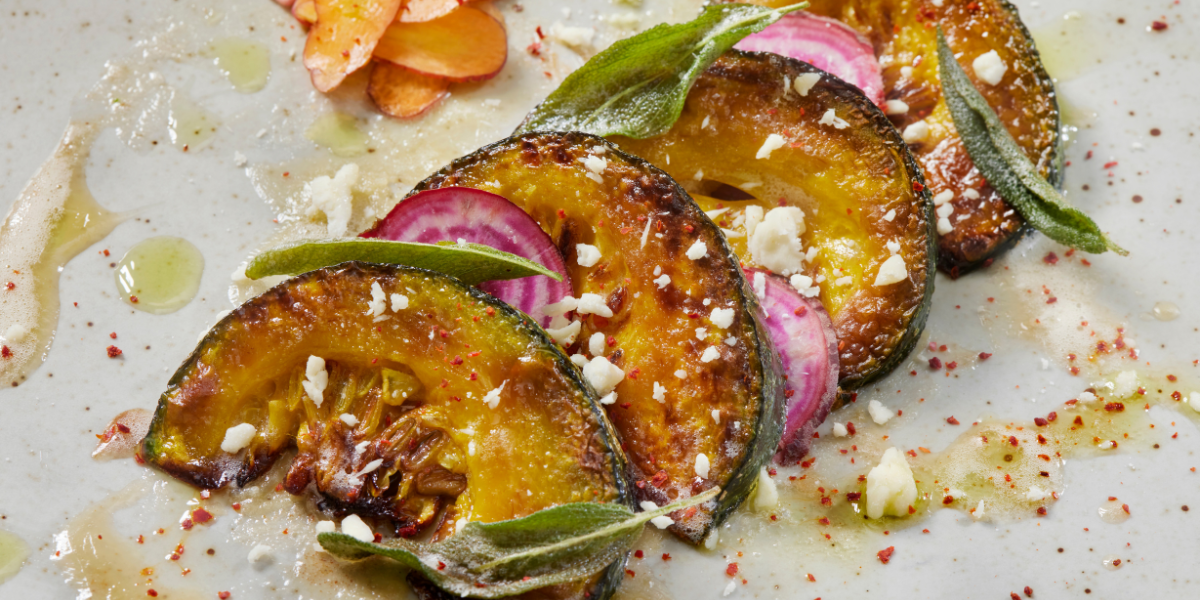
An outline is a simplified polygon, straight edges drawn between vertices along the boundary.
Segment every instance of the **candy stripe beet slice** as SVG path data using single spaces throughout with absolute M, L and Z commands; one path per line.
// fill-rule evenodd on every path
M 550 331 L 580 360 L 586 377 L 608 401 L 607 412 L 620 435 L 638 481 L 638 500 L 662 504 L 719 485 L 725 492 L 717 502 L 674 517 L 673 532 L 696 544 L 752 491 L 758 471 L 776 450 L 782 425 L 783 391 L 779 362 L 756 315 L 758 308 L 735 258 L 717 227 L 666 173 L 596 137 L 578 133 L 529 133 L 504 140 L 457 160 L 417 186 L 415 192 L 454 186 L 472 187 L 499 194 L 528 212 L 562 251 L 577 300 L 557 308 L 566 312 Z
M 799 459 L 807 453 L 814 432 L 828 414 L 837 396 L 839 367 L 837 352 L 838 341 L 829 317 L 817 298 L 805 298 L 783 278 L 762 270 L 746 271 L 760 300 L 768 332 L 778 352 L 787 378 L 786 389 L 787 404 L 785 425 L 776 460 L 782 464 L 788 464 Z
M 527 213 L 501 196 L 472 188 L 450 187 L 419 193 L 407 198 L 361 237 L 427 243 L 462 240 L 484 245 L 534 261 L 562 275 L 563 281 L 556 281 L 544 275 L 504 281 L 484 282 L 480 288 L 524 312 L 545 328 L 551 321 L 542 308 L 572 294 L 570 279 L 561 255 L 551 239 Z
M 852 29 L 838 21 L 804 12 L 794 12 L 786 15 L 762 31 L 747 37 L 734 46 L 738 50 L 771 52 L 806 62 L 822 70 L 832 74 L 857 87 L 876 105 L 882 105 L 884 96 L 881 69 L 870 42 Z

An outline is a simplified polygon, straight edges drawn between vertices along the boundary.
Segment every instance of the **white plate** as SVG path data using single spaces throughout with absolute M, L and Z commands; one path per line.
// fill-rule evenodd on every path
M 214 2 L 210 8 L 124 0 L 96 3 L 8 1 L 0 12 L 0 65 L 2 69 L 0 210 L 5 212 L 55 146 L 71 116 L 97 104 L 79 100 L 112 61 L 128 65 L 137 39 L 150 57 L 134 74 L 161 73 L 162 82 L 216 115 L 221 124 L 210 142 L 184 153 L 169 143 L 162 114 L 151 114 L 142 141 L 127 146 L 109 129 L 98 139 L 88 164 L 88 185 L 102 205 L 132 215 L 110 235 L 72 260 L 62 272 L 59 334 L 45 364 L 20 388 L 0 390 L 1 529 L 25 539 L 32 553 L 19 573 L 0 587 L 3 598 L 102 597 L 104 585 L 129 586 L 111 598 L 141 598 L 155 585 L 169 598 L 210 598 L 227 589 L 237 598 L 383 598 L 361 582 L 385 571 L 356 575 L 309 551 L 312 527 L 289 496 L 265 490 L 239 514 L 215 501 L 216 523 L 184 534 L 175 523 L 195 493 L 127 461 L 95 462 L 89 457 L 97 434 L 123 409 L 153 406 L 170 373 L 190 352 L 199 333 L 230 307 L 230 274 L 255 250 L 283 237 L 271 220 L 295 214 L 294 196 L 305 179 L 333 172 L 341 161 L 304 139 L 303 131 L 317 116 L 336 108 L 359 116 L 379 151 L 356 158 L 368 174 L 386 173 L 395 183 L 361 202 L 381 209 L 445 161 L 505 135 L 581 58 L 559 47 L 544 64 L 525 51 L 537 27 L 559 22 L 597 27 L 601 46 L 620 34 L 595 15 L 638 12 L 644 25 L 692 16 L 697 2 L 647 0 L 637 10 L 596 0 L 576 3 L 568 19 L 559 7 L 531 1 L 517 14 L 508 2 L 511 62 L 493 83 L 458 88 L 453 99 L 416 124 L 397 125 L 373 115 L 351 91 L 326 98 L 313 91 L 293 53 L 302 49 L 302 35 L 290 17 L 267 0 Z M 1195 180 L 1200 8 L 1193 3 L 1017 2 L 1045 51 L 1071 59 L 1049 61 L 1076 130 L 1068 150 L 1067 187 L 1070 196 L 1132 253 L 1131 257 L 1092 256 L 1090 269 L 1073 259 L 1051 267 L 1040 260 L 1054 246 L 1035 234 L 986 271 L 954 282 L 940 276 L 927 337 L 951 348 L 938 356 L 964 364 L 952 377 L 928 372 L 922 357 L 860 396 L 856 407 L 876 398 L 905 414 L 888 425 L 889 444 L 941 450 L 964 429 L 945 425 L 946 416 L 1024 421 L 1060 406 L 1090 384 L 1099 368 L 1071 377 L 1066 353 L 1085 352 L 1089 329 L 1110 339 L 1120 325 L 1141 354 L 1105 367 L 1104 374 L 1137 367 L 1154 393 L 1171 371 L 1185 393 L 1195 388 L 1197 282 Z M 646 535 L 623 593 L 632 598 L 718 598 L 727 585 L 726 563 L 740 563 L 733 595 L 766 598 L 845 597 L 1002 598 L 1029 585 L 1038 597 L 1124 598 L 1195 594 L 1200 583 L 1189 567 L 1200 546 L 1188 503 L 1200 509 L 1200 440 L 1192 419 L 1155 407 L 1142 442 L 1122 446 L 1104 459 L 1070 460 L 1050 515 L 977 523 L 965 512 L 947 509 L 899 531 L 843 531 L 832 548 L 806 516 L 816 497 L 803 497 L 780 470 L 785 505 L 779 522 L 742 511 L 725 530 L 716 552 L 698 552 L 654 533 Z M 184 237 L 202 248 L 206 263 L 197 300 L 175 313 L 159 317 L 132 310 L 118 298 L 109 264 L 137 242 L 154 234 Z M 252 96 L 233 92 L 209 59 L 188 52 L 226 35 L 252 39 L 270 49 L 272 67 L 267 88 Z M 151 576 L 96 570 L 88 581 L 55 551 L 108 556 L 115 547 L 125 554 L 113 567 L 155 569 Z M 1110 495 L 1131 506 L 1132 518 L 1117 526 L 1101 522 L 1096 510 Z M 1162 323 L 1147 316 L 1160 300 L 1181 306 L 1180 318 Z M 272 545 L 272 559 L 252 567 L 245 558 L 255 544 Z M 891 545 L 897 550 L 890 564 L 881 566 L 874 553 Z M 863 432 L 863 446 L 881 446 L 880 431 Z M 1155 34 L 1147 26 L 1164 15 L 1171 28 Z M 182 540 L 186 550 L 177 562 L 164 559 Z M 118 361 L 104 354 L 112 342 L 126 351 Z M 1043 284 L 1060 300 L 1054 307 L 1044 304 Z M 75 537 L 55 537 L 75 518 Z M 1104 558 L 1121 557 L 1121 569 L 1105 569 Z M 823 440 L 823 456 L 836 455 L 836 442 Z M 234 166 L 235 151 L 248 156 L 248 168 Z M 983 350 L 996 356 L 979 365 L 971 358 Z M 833 420 L 862 419 L 853 409 Z M 91 521 L 77 520 L 93 506 Z

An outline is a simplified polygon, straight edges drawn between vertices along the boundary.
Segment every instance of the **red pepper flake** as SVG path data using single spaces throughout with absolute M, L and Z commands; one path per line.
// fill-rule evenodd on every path
M 485 311 L 488 316 L 492 316 L 496 313 L 495 312 L 494 308 L 489 306 L 485 310 Z
M 627 375 L 630 379 L 635 379 L 635 380 L 639 377 L 637 377 L 640 372 L 640 368 L 635 368 L 630 371 Z
M 1047 415 L 1046 419 L 1048 422 L 1052 422 L 1056 421 L 1057 417 L 1057 413 L 1053 411 L 1052 411 Z
M 227 591 L 222 591 L 217 594 L 219 599 L 222 600 L 227 600 L 231 597 L 231 593 Z
M 958 366 L 956 361 L 951 361 L 946 364 L 947 371 L 948 370 L 954 370 Z
M 831 498 L 827 497 L 822 497 L 821 500 L 821 504 L 825 506 L 831 506 L 832 502 Z
M 802 317 L 806 314 L 807 310 L 806 306 L 802 305 L 794 310 L 794 315 L 797 316 Z
M 123 351 L 114 345 L 111 345 L 106 348 L 107 356 L 110 358 L 115 358 L 120 357 L 123 353 Z
M 891 558 L 895 551 L 894 546 L 890 546 L 883 550 L 882 550 L 877 553 L 878 558 L 882 564 L 887 564 L 890 562 Z
M 1104 409 L 1108 412 L 1123 412 L 1125 408 L 1123 403 L 1119 402 L 1111 402 L 1105 404 Z
M 662 559 L 663 561 L 667 561 L 671 560 L 671 557 L 669 553 L 663 553 L 662 555 Z
M 1103 166 L 1104 169 L 1110 169 L 1115 167 L 1119 165 L 1117 161 L 1111 161 L 1106 163 Z
M 1168 24 L 1164 21 L 1154 20 L 1151 24 L 1150 28 L 1154 31 L 1163 31 L 1168 29 Z
M 1009 443 L 1014 447 L 1017 447 L 1019 442 L 1015 436 L 1010 436 L 1008 439 Z
M 203 508 L 198 508 L 192 512 L 192 520 L 197 524 L 203 524 L 209 522 L 214 518 L 212 514 Z
M 1047 299 L 1046 304 L 1052 304 L 1057 302 L 1057 298 L 1053 296 L 1052 296 Z
M 1074 420 L 1073 423 L 1075 425 L 1081 426 L 1084 424 L 1081 416 L 1077 415 Z
M 734 562 L 733 563 L 729 563 L 726 569 L 726 574 L 730 577 L 734 577 L 738 573 L 739 569 L 738 563 Z
M 1122 504 L 1122 509 L 1126 514 L 1130 514 L 1129 504 Z
M 6 290 L 11 290 L 15 288 L 15 283 L 11 281 L 10 281 L 5 284 Z
M 635 577 L 635 573 L 633 570 L 627 569 L 626 568 L 625 572 L 627 576 L 631 578 Z
M 942 365 L 941 359 L 937 357 L 933 357 L 929 359 L 928 363 L 931 369 L 936 370 L 941 369 Z
M 463 360 L 460 356 L 456 355 L 452 361 L 449 363 L 452 365 L 459 365 L 463 364 Z
M 241 510 L 241 506 L 240 502 L 236 502 L 231 505 L 231 508 L 236 511 L 240 511 Z
M 146 595 L 152 597 L 157 597 L 158 595 L 157 591 L 151 588 L 147 590 Z
M 6 345 L 2 345 L 4 346 L 0 346 L 0 357 L 7 359 L 12 358 L 13 354 L 12 350 Z
M 1046 507 L 1042 506 L 1043 507 L 1038 507 L 1036 512 L 1039 516 L 1043 516 L 1047 514 L 1048 511 L 1047 511 Z
M 924 191 L 925 187 L 922 183 L 915 181 L 914 181 L 912 185 L 913 190 L 919 192 Z
M 848 435 L 852 436 L 856 434 L 856 428 L 852 422 L 847 422 L 846 426 Z
M 945 505 L 949 505 L 953 503 L 954 501 L 954 497 L 949 495 L 948 495 L 943 498 L 943 504 Z
M 1039 444 L 1044 445 L 1046 444 L 1048 440 L 1042 434 L 1038 434 L 1037 441 L 1038 439 Z
M 1049 252 L 1044 258 L 1043 256 L 1043 262 L 1050 265 L 1056 265 L 1059 259 L 1057 255 L 1053 252 Z
M 1042 427 L 1047 426 L 1048 422 L 1045 418 L 1039 417 L 1035 417 L 1034 420 L 1035 425 Z
M 861 492 L 848 492 L 846 495 L 848 501 L 854 502 L 858 501 L 861 497 Z
M 639 549 L 635 551 L 634 556 L 639 559 L 643 558 L 645 556 L 644 555 L 643 551 Z

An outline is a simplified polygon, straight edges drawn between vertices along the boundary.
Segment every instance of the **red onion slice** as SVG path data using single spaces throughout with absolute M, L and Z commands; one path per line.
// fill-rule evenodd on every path
M 805 298 L 783 278 L 763 270 L 749 269 L 747 274 L 760 301 L 769 335 L 780 356 L 787 382 L 788 395 L 785 426 L 776 457 L 777 462 L 784 464 L 796 461 L 807 453 L 814 432 L 828 414 L 837 394 L 839 370 L 838 343 L 830 318 L 818 298 Z
M 545 328 L 552 318 L 543 313 L 544 307 L 572 294 L 571 283 L 561 254 L 550 238 L 528 214 L 503 197 L 486 191 L 462 187 L 447 187 L 420 192 L 402 201 L 385 217 L 359 237 L 429 243 L 460 240 L 484 245 L 534 261 L 560 274 L 563 281 L 557 282 L 546 276 L 538 276 L 481 283 L 479 288 L 524 312 Z
M 794 12 L 786 15 L 760 32 L 744 38 L 734 46 L 738 50 L 771 52 L 803 61 L 834 75 L 860 88 L 869 99 L 877 105 L 882 105 L 884 97 L 881 69 L 870 42 L 852 29 L 838 21 L 804 12 Z

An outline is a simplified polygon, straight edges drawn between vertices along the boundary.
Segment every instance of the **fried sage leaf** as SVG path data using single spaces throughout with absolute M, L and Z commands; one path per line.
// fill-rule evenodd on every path
M 718 487 L 654 510 L 635 513 L 620 503 L 570 503 L 542 510 L 523 518 L 491 523 L 469 522 L 450 538 L 429 545 L 398 537 L 383 543 L 364 542 L 343 533 L 322 533 L 317 538 L 324 549 L 342 559 L 355 560 L 377 555 L 388 557 L 420 572 L 437 586 L 456 595 L 480 598 L 499 598 L 577 579 L 598 571 L 618 559 L 634 545 L 645 523 L 673 512 L 711 501 L 721 492 Z
M 247 278 L 254 279 L 276 275 L 293 275 L 350 261 L 411 266 L 450 275 L 470 285 L 476 285 L 485 281 L 507 280 L 538 275 L 544 275 L 561 282 L 561 275 L 533 261 L 483 245 L 468 243 L 443 242 L 436 244 L 369 239 L 333 240 L 304 241 L 264 251 L 249 262 L 245 270 Z
M 1126 251 L 1112 242 L 1086 214 L 1070 205 L 1053 186 L 1040 175 L 1036 167 L 1017 144 L 998 117 L 972 83 L 957 61 L 940 28 L 938 34 L 939 69 L 944 95 L 955 125 L 973 162 L 983 176 L 1030 224 L 1053 240 L 1068 246 L 1092 253 L 1114 252 L 1126 256 Z
M 679 117 L 691 85 L 710 64 L 744 37 L 762 30 L 785 14 L 804 8 L 807 2 L 774 9 L 745 4 L 720 4 L 707 6 L 696 20 L 676 25 L 661 24 L 642 33 L 617 42 L 595 56 L 573 73 L 528 116 L 515 133 L 535 131 L 578 131 L 601 136 L 622 135 L 639 139 L 665 132 Z

